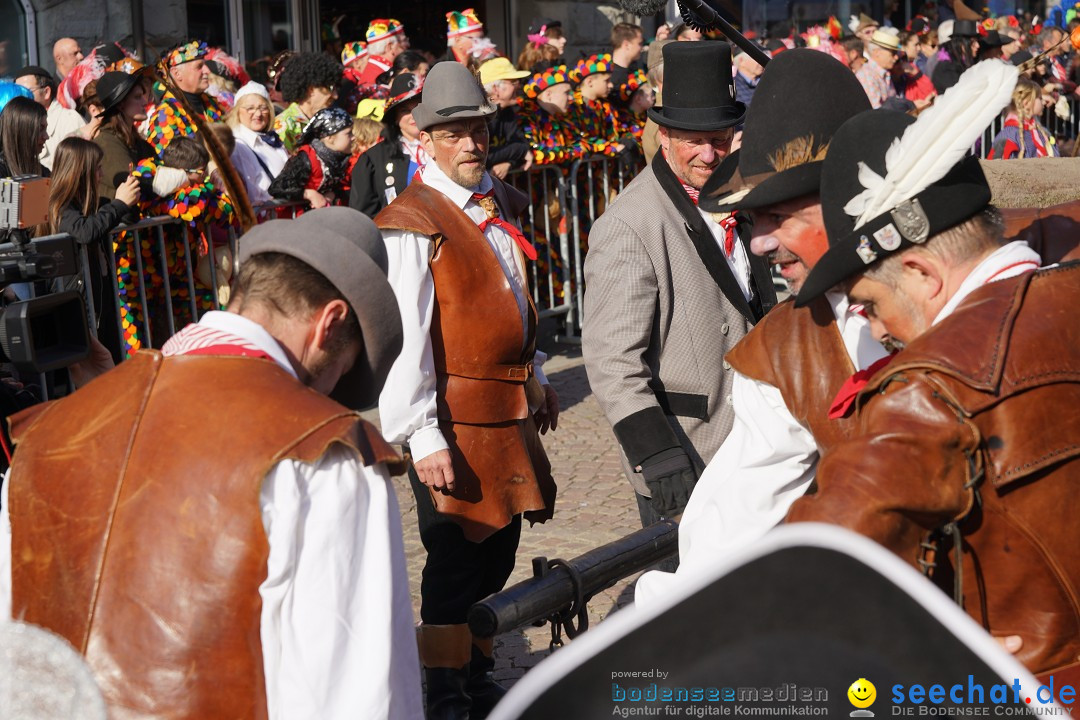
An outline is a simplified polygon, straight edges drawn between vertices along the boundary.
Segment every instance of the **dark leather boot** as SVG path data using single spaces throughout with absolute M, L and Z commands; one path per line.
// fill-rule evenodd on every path
M 471 635 L 466 624 L 456 625 L 422 625 L 417 629 L 419 654 L 424 668 L 426 687 L 427 720 L 470 720 L 470 699 L 465 688 L 469 678 Z
M 466 690 L 472 701 L 472 707 L 470 715 L 471 720 L 482 720 L 487 717 L 495 706 L 507 692 L 506 688 L 496 682 L 493 678 L 492 673 L 495 663 L 492 653 L 493 647 L 493 641 L 489 639 L 474 638 L 471 651 L 470 670 Z

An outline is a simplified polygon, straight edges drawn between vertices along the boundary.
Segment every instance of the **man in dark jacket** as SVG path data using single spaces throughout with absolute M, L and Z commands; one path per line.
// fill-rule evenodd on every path
M 498 108 L 495 114 L 488 122 L 490 143 L 486 167 L 500 179 L 504 179 L 509 171 L 520 167 L 526 171 L 532 164 L 532 154 L 519 121 L 517 97 L 520 92 L 522 79 L 530 76 L 529 72 L 516 70 L 508 59 L 500 57 L 489 60 L 480 66 L 480 81 L 488 95 L 489 101 Z

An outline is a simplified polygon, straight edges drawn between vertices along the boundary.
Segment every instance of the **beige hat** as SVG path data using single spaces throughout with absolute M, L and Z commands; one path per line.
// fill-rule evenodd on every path
M 874 44 L 881 48 L 894 52 L 899 52 L 901 49 L 897 36 L 881 29 L 875 31 L 870 39 L 870 43 Z
M 856 30 L 857 33 L 868 27 L 880 27 L 880 23 L 864 13 L 860 13 Z

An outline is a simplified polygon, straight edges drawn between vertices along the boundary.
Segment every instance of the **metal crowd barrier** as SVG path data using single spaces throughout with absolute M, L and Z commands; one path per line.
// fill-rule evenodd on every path
M 1065 141 L 1073 141 L 1080 137 L 1080 99 L 1070 95 L 1067 99 L 1070 111 L 1067 120 L 1057 116 L 1055 105 L 1051 103 L 1047 104 L 1040 119 L 1043 125 L 1056 140 L 1059 154 L 1063 155 L 1062 146 Z M 972 152 L 982 159 L 986 159 L 991 151 L 994 140 L 1004 127 L 1005 117 L 1003 113 L 993 121 L 984 131 L 982 137 L 973 148 Z M 1076 156 L 1075 148 L 1071 155 Z

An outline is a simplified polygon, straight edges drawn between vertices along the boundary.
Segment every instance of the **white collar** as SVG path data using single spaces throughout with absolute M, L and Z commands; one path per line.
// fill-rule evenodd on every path
M 934 326 L 949 316 L 964 299 L 978 288 L 988 283 L 1016 276 L 1037 269 L 1041 264 L 1041 257 L 1023 241 L 1014 241 L 1004 245 L 989 255 L 971 271 L 933 321 Z
M 299 379 L 296 372 L 280 343 L 270 335 L 268 331 L 256 322 L 237 314 L 225 311 L 210 311 L 203 315 L 198 324 L 207 327 L 237 336 L 249 342 L 268 354 L 273 360 L 293 377 Z
M 458 207 L 464 209 L 474 193 L 485 194 L 493 188 L 493 183 L 488 173 L 484 173 L 481 181 L 478 186 L 471 188 L 462 187 L 448 177 L 441 169 L 435 161 L 430 161 L 421 172 L 421 179 L 424 184 L 437 190 L 445 195 Z

